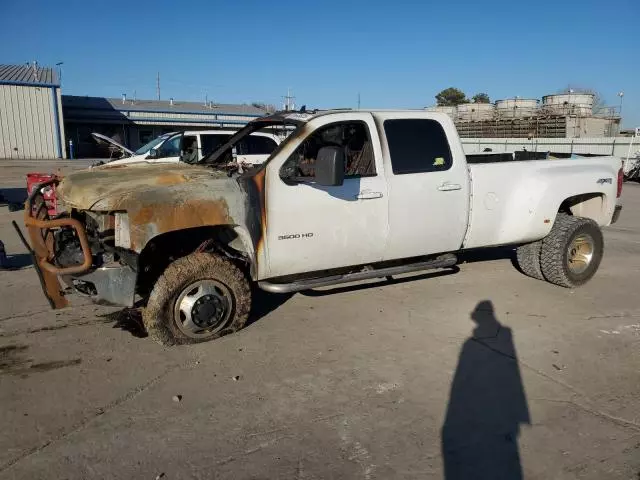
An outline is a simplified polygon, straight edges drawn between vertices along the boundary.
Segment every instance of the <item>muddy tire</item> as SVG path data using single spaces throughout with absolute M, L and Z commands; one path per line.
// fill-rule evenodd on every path
M 248 280 L 241 270 L 228 260 L 216 255 L 205 253 L 195 253 L 172 262 L 157 281 L 149 297 L 146 307 L 143 312 L 143 322 L 147 331 L 152 338 L 163 345 L 197 343 L 211 340 L 236 331 L 243 327 L 248 318 L 251 305 L 251 291 Z
M 550 283 L 569 288 L 580 286 L 592 278 L 598 269 L 603 253 L 603 237 L 600 228 L 593 220 L 559 213 L 548 236 L 543 239 L 540 255 L 541 269 L 545 279 Z
M 516 256 L 518 266 L 523 273 L 528 276 L 540 280 L 545 280 L 541 269 L 540 256 L 542 241 L 538 241 L 517 247 Z

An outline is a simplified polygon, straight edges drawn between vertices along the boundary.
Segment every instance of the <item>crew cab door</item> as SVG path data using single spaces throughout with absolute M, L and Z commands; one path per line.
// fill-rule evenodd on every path
M 376 114 L 379 130 L 384 136 L 383 145 L 385 160 L 385 171 L 389 192 L 389 235 L 384 255 L 385 260 L 397 259 L 458 250 L 462 245 L 468 222 L 469 196 L 469 180 L 465 158 L 452 121 L 443 115 L 429 115 L 421 112 L 405 113 Z M 450 143 L 449 138 L 457 140 Z
M 268 269 L 261 268 L 259 274 L 261 278 L 275 277 L 371 263 L 381 260 L 388 231 L 387 214 L 387 190 L 379 138 L 371 114 L 350 112 L 317 117 L 299 128 L 299 134 L 294 133 L 291 139 L 267 166 L 266 179 L 266 246 Z M 345 152 L 345 180 L 341 186 L 323 186 L 315 183 L 314 163 L 319 149 L 328 146 L 339 146 Z

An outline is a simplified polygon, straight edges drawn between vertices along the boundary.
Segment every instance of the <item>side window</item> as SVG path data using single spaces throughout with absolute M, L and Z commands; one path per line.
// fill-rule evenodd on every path
M 440 123 L 434 120 L 424 119 L 395 119 L 384 121 L 384 128 L 390 153 L 392 169 L 395 175 L 429 172 L 445 171 L 452 167 L 452 157 L 447 137 Z
M 180 156 L 180 143 L 181 135 L 175 135 L 162 143 L 158 149 L 158 155 L 160 158 L 169 157 Z
M 229 140 L 230 136 L 229 134 L 201 134 L 202 155 L 203 157 L 208 155 L 212 153 Z
M 277 146 L 276 142 L 272 138 L 255 135 L 250 135 L 241 141 L 238 147 L 238 153 L 244 155 L 269 155 L 274 151 Z
M 371 140 L 366 123 L 358 121 L 352 122 L 335 123 L 319 128 L 303 141 L 285 163 L 281 170 L 281 178 L 302 177 L 312 179 L 315 175 L 315 162 L 319 149 L 326 146 L 336 146 L 343 149 L 345 160 L 345 178 L 352 178 L 376 175 L 374 154 Z

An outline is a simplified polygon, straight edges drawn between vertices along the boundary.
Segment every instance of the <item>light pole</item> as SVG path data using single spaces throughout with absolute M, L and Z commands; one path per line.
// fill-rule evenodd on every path
M 60 86 L 62 86 L 62 70 L 61 66 L 65 63 L 63 62 L 59 62 L 55 64 L 58 69 L 58 73 Z
M 625 92 L 621 91 L 617 94 L 620 98 L 620 103 L 619 114 L 622 122 L 622 110 L 624 93 Z

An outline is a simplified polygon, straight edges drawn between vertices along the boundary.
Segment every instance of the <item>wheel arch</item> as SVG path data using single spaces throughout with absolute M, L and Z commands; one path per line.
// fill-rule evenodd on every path
M 137 291 L 142 295 L 151 291 L 155 282 L 169 264 L 178 259 L 197 251 L 208 252 L 216 252 L 228 257 L 249 274 L 251 278 L 255 278 L 257 271 L 253 246 L 250 240 L 250 235 L 242 226 L 230 224 L 201 226 L 161 233 L 149 239 L 142 249 L 138 257 L 138 270 Z
M 599 225 L 605 225 L 608 223 L 607 218 L 608 207 L 606 194 L 599 192 L 591 192 L 571 196 L 563 200 L 557 210 L 557 213 L 564 213 L 572 216 L 586 218 L 593 220 Z

